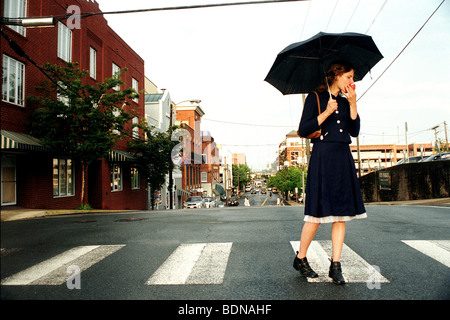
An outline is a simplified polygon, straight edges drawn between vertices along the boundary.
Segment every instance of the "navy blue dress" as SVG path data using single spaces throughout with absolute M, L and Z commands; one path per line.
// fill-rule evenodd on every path
M 341 96 L 333 97 L 338 103 L 338 110 L 331 115 L 319 126 L 317 119 L 318 114 L 317 99 L 315 93 L 310 93 L 306 98 L 298 132 L 303 137 L 321 128 L 322 134 L 319 138 L 311 140 L 313 147 L 310 159 L 305 192 L 306 196 L 305 203 L 305 221 L 317 223 L 325 223 L 341 221 L 347 221 L 357 218 L 363 218 L 367 217 L 356 172 L 354 161 L 349 145 L 351 141 L 350 136 L 355 137 L 359 134 L 360 126 L 360 120 L 359 115 L 354 121 L 350 116 L 350 106 L 346 98 Z M 325 112 L 329 97 L 329 92 L 318 92 L 321 106 L 321 112 Z

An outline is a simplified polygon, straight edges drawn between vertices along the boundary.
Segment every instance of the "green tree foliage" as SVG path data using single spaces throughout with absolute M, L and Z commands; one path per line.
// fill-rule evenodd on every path
M 297 186 L 299 194 L 302 189 L 302 168 L 294 167 L 288 167 L 280 171 L 278 171 L 276 175 L 269 178 L 267 185 L 269 187 L 276 187 L 282 193 L 286 194 L 290 191 L 295 194 L 295 189 Z M 306 184 L 306 169 L 305 171 L 304 180 Z
M 132 110 L 127 110 L 131 100 L 139 96 L 135 90 L 130 88 L 120 91 L 113 90 L 116 86 L 124 84 L 121 79 L 124 70 L 118 75 L 95 85 L 87 84 L 86 78 L 88 71 L 79 70 L 77 63 L 68 63 L 64 65 L 56 65 L 46 64 L 42 67 L 53 81 L 44 81 L 38 89 L 40 96 L 27 97 L 27 101 L 32 104 L 36 104 L 40 107 L 33 113 L 28 124 L 29 133 L 35 137 L 54 154 L 69 157 L 82 163 L 82 178 L 81 205 L 85 205 L 85 185 L 88 166 L 98 159 L 106 157 L 110 149 L 116 144 L 117 140 L 125 136 L 125 126 L 133 116 Z
M 250 178 L 251 173 L 251 169 L 245 164 L 241 164 L 237 165 L 232 165 L 233 183 L 233 187 L 235 188 L 239 185 L 239 190 L 242 190 L 246 184 L 247 185 L 249 181 L 250 183 L 251 177 Z
M 174 167 L 171 157 L 171 151 L 177 143 L 177 141 L 171 141 L 171 133 L 173 128 L 169 128 L 168 132 L 161 132 L 156 129 L 149 126 L 144 122 L 134 125 L 144 131 L 145 138 L 136 138 L 129 141 L 128 144 L 129 149 L 136 152 L 136 165 L 140 173 L 144 176 L 150 187 L 152 192 L 151 203 L 152 211 L 154 208 L 154 191 L 161 189 L 166 179 L 166 176 Z

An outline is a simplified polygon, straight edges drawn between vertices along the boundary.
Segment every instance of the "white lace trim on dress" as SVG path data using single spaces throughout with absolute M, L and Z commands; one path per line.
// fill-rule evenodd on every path
M 304 221 L 306 222 L 319 223 L 326 223 L 341 222 L 350 221 L 354 219 L 360 219 L 367 218 L 367 213 L 362 213 L 364 214 L 358 214 L 354 216 L 330 216 L 318 218 L 313 216 L 307 215 L 305 215 Z

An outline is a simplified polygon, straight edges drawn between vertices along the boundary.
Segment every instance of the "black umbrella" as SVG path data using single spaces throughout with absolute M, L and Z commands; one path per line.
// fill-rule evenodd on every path
M 321 32 L 307 40 L 291 44 L 279 53 L 265 80 L 276 88 L 285 95 L 289 94 L 308 93 L 316 89 L 325 77 L 325 73 L 331 63 L 335 61 L 343 60 L 351 64 L 355 70 L 354 81 L 361 80 L 374 65 L 383 58 L 383 57 L 371 37 L 367 35 L 356 33 L 341 33 L 337 34 Z

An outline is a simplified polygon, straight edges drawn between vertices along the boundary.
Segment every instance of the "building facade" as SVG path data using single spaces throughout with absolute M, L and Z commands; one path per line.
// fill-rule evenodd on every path
M 177 183 L 177 195 L 180 199 L 179 204 L 186 200 L 188 196 L 202 196 L 203 194 L 201 178 L 202 150 L 202 139 L 200 126 L 202 116 L 205 114 L 199 103 L 192 101 L 187 101 L 176 104 L 176 124 L 181 126 L 186 133 L 183 138 L 186 148 L 183 149 L 183 156 L 180 164 L 181 178 L 181 186 Z
M 74 160 L 45 149 L 38 140 L 30 136 L 27 131 L 27 122 L 37 107 L 27 103 L 26 96 L 39 96 L 35 88 L 47 78 L 34 64 L 41 66 L 45 63 L 56 64 L 64 64 L 68 62 L 77 62 L 80 68 L 90 71 L 85 83 L 95 84 L 113 76 L 123 68 L 127 68 L 122 79 L 126 85 L 141 93 L 144 88 L 144 61 L 132 48 L 111 29 L 102 14 L 78 20 L 72 17 L 57 22 L 55 26 L 47 28 L 26 28 L 10 25 L 2 26 L 1 49 L 2 64 L 3 68 L 1 109 L 2 193 L 2 205 L 16 205 L 27 208 L 43 208 L 52 209 L 75 208 L 81 203 L 81 165 Z M 100 159 L 89 168 L 86 189 L 87 202 L 94 208 L 107 209 L 146 209 L 146 195 L 143 180 L 133 166 L 132 156 L 127 152 L 127 139 L 121 139 L 105 159 Z M 60 16 L 75 12 L 101 12 L 98 3 L 88 0 L 71 0 L 69 10 L 65 0 L 4 0 L 1 7 L 1 16 L 12 18 L 23 17 Z M 144 98 L 142 94 L 139 99 L 130 101 L 130 108 L 135 109 L 138 117 L 145 117 Z M 13 49 L 10 43 L 16 44 L 24 53 Z

